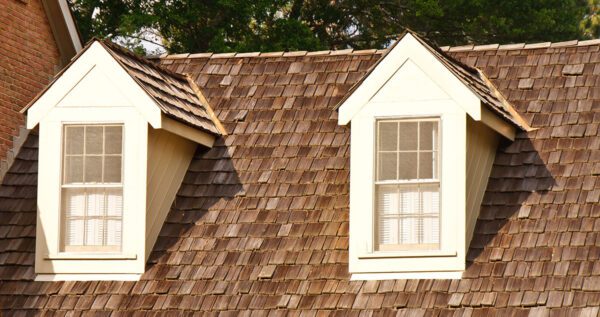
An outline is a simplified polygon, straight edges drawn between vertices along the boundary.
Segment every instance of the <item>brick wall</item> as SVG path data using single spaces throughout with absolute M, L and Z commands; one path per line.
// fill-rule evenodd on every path
M 0 0 L 0 162 L 5 161 L 7 157 L 7 153 L 13 146 L 13 139 L 19 135 L 20 128 L 24 125 L 24 117 L 19 112 L 50 80 L 59 64 L 59 53 L 44 9 L 41 0 Z

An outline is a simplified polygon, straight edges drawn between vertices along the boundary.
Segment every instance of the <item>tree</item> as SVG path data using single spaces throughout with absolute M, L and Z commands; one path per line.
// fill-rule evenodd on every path
M 600 38 L 600 0 L 588 0 L 588 9 L 583 19 L 580 24 L 580 28 L 582 32 L 584 37 L 591 38 Z
M 580 31 L 595 24 L 581 21 L 597 19 L 591 13 L 591 6 L 584 0 L 352 0 L 122 0 L 71 0 L 73 9 L 84 38 L 95 36 L 116 39 L 128 45 L 139 48 L 142 41 L 159 41 L 170 53 L 187 52 L 204 52 L 306 50 L 357 48 L 380 48 L 386 46 L 407 27 L 420 33 L 439 45 L 453 45 L 471 43 L 493 43 L 559 41 L 592 36 L 590 32 Z

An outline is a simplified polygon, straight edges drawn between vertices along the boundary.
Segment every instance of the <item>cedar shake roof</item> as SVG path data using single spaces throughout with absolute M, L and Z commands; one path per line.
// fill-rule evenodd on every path
M 220 124 L 216 118 L 210 106 L 199 93 L 192 82 L 184 75 L 173 72 L 134 54 L 109 41 L 99 41 L 127 72 L 157 103 L 163 112 L 168 116 L 174 119 L 205 131 L 215 135 L 221 135 L 219 128 Z
M 243 57 L 238 55 L 226 57 L 175 56 L 160 61 L 172 71 L 191 74 L 228 132 L 210 150 L 198 149 L 149 260 L 146 272 L 138 282 L 33 282 L 36 214 L 37 136 L 33 131 L 0 187 L 0 309 L 26 313 L 105 312 L 164 314 L 176 315 L 181 311 L 231 315 L 244 311 L 248 315 L 321 315 L 356 316 L 367 313 L 414 316 L 510 315 L 515 316 L 596 316 L 600 309 L 600 139 L 598 132 L 600 121 L 600 44 L 585 46 L 473 50 L 448 51 L 451 56 L 468 65 L 480 68 L 536 131 L 520 132 L 514 142 L 499 148 L 468 255 L 468 266 L 461 280 L 416 280 L 350 281 L 348 271 L 349 126 L 338 126 L 335 105 L 380 57 L 380 52 L 354 52 Z
M 210 106 L 192 82 L 185 75 L 173 72 L 134 54 L 113 43 L 104 40 L 92 39 L 55 78 L 37 97 L 20 111 L 23 113 L 33 105 L 37 99 L 45 93 L 63 73 L 72 64 L 95 42 L 100 43 L 109 53 L 137 83 L 156 103 L 165 115 L 180 122 L 215 135 L 222 135 L 222 129 Z

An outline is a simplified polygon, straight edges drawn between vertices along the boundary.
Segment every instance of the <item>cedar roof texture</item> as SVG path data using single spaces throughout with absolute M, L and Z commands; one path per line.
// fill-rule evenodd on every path
M 201 95 L 197 93 L 195 85 L 185 75 L 173 72 L 134 54 L 117 45 L 105 40 L 92 39 L 71 61 L 61 72 L 56 75 L 53 81 L 30 102 L 21 112 L 25 113 L 61 76 L 69 67 L 95 43 L 102 45 L 107 51 L 144 91 L 153 99 L 164 114 L 169 117 L 183 123 L 214 135 L 222 135 L 221 125 L 216 118 L 211 108 Z
M 218 127 L 220 124 L 214 117 L 212 110 L 208 104 L 203 101 L 185 75 L 169 71 L 114 44 L 108 41 L 97 41 L 102 44 L 136 82 L 153 98 L 164 113 L 171 118 L 216 135 L 221 134 Z
M 516 141 L 499 149 L 468 255 L 468 266 L 461 280 L 418 280 L 348 281 L 348 251 L 349 127 L 337 125 L 337 114 L 333 109 L 346 93 L 380 57 L 380 52 L 261 57 L 191 57 L 162 59 L 162 64 L 174 71 L 193 74 L 227 131 L 209 151 L 198 149 L 149 260 L 146 272 L 138 282 L 33 282 L 34 236 L 36 219 L 37 135 L 32 133 L 0 187 L 0 281 L 0 310 L 34 314 L 48 312 L 61 315 L 68 311 L 155 315 L 194 312 L 235 317 L 240 311 L 252 316 L 317 315 L 357 316 L 361 314 L 416 316 L 508 315 L 515 316 L 596 316 L 600 306 L 600 138 L 598 134 L 600 119 L 600 45 L 552 48 L 467 50 L 449 53 L 461 62 L 481 69 L 536 131 L 518 133 Z

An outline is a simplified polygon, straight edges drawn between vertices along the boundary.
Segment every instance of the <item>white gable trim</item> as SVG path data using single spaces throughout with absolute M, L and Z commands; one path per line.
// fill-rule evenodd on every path
M 107 105 L 110 106 L 127 106 L 132 105 L 137 109 L 152 127 L 157 128 L 161 128 L 161 110 L 155 102 L 135 81 L 110 54 L 99 42 L 95 42 L 76 60 L 60 76 L 31 106 L 27 111 L 27 128 L 31 129 L 38 125 L 42 119 L 68 95 L 92 70 L 101 70 L 104 75 L 106 75 L 126 98 L 121 105 Z M 102 94 L 110 92 L 90 91 L 90 94 Z M 82 109 L 87 105 L 81 105 Z
M 167 117 L 164 114 L 162 117 L 162 127 L 163 129 L 179 136 L 210 148 L 213 146 L 215 140 L 214 136 L 206 132 L 196 129 L 172 119 Z
M 481 100 L 453 74 L 415 38 L 408 32 L 383 58 L 375 68 L 356 89 L 341 105 L 339 109 L 338 123 L 341 125 L 347 125 L 351 120 L 391 78 L 405 62 L 409 59 L 421 69 L 445 92 L 475 120 L 481 120 Z

